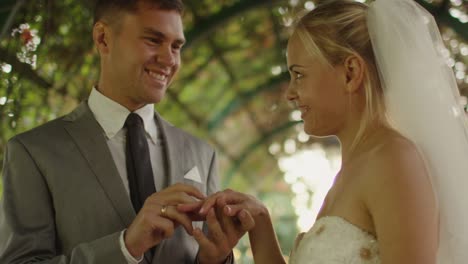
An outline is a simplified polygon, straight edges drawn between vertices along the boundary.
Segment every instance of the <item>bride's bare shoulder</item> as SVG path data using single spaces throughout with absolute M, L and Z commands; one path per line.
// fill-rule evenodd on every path
M 396 133 L 392 133 L 383 137 L 380 141 L 381 143 L 372 151 L 372 155 L 369 155 L 369 162 L 376 166 L 369 166 L 369 168 L 390 167 L 398 166 L 397 167 L 409 165 L 422 165 L 419 163 L 423 162 L 422 156 L 416 145 L 408 139 Z
M 416 145 L 408 139 L 398 134 L 391 134 L 381 139 L 382 143 L 372 151 L 367 160 L 367 166 L 363 167 L 362 169 L 367 178 L 374 187 L 374 189 L 378 189 L 392 186 L 397 189 L 403 186 L 417 188 L 426 185 L 429 181 L 428 173 L 423 156 Z

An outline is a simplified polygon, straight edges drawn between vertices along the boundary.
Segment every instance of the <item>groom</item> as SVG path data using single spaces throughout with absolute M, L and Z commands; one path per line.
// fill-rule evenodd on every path
M 176 205 L 196 201 L 218 190 L 215 152 L 207 144 L 172 126 L 154 112 L 154 104 L 163 99 L 166 90 L 180 68 L 180 51 L 185 41 L 181 19 L 183 3 L 173 0 L 141 0 L 137 1 L 99 0 L 97 4 L 93 34 L 94 42 L 101 58 L 99 83 L 92 89 L 89 99 L 81 104 L 70 114 L 12 138 L 7 145 L 3 174 L 4 196 L 0 204 L 0 263 L 206 263 L 232 263 L 232 243 L 227 245 L 225 241 L 234 241 L 217 220 L 212 218 L 204 226 L 207 238 L 192 228 L 192 216 L 177 212 Z

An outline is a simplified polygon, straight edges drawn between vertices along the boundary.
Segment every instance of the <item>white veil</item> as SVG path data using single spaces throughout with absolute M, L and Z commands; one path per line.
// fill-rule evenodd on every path
M 447 66 L 441 52 L 445 48 L 433 16 L 412 0 L 378 0 L 370 5 L 367 17 L 367 22 L 385 95 L 389 116 L 398 130 L 417 144 L 424 156 L 431 173 L 432 183 L 438 200 L 440 212 L 440 239 L 438 257 L 438 264 L 457 264 L 468 263 L 468 132 L 467 121 L 459 101 L 460 96 L 452 70 Z

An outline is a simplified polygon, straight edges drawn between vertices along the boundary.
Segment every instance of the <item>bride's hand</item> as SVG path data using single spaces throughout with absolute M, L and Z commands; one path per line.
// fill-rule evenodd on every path
M 216 201 L 217 206 L 221 207 L 226 215 L 231 216 L 235 216 L 246 212 L 256 221 L 260 221 L 264 216 L 268 215 L 268 211 L 264 204 L 253 196 L 228 189 L 220 193 Z M 204 206 L 208 204 L 205 202 L 200 211 L 202 214 L 209 208 Z
M 237 218 L 244 230 L 249 231 L 254 228 L 257 223 L 262 221 L 264 217 L 268 215 L 268 211 L 262 203 L 253 196 L 227 189 L 216 193 L 201 201 L 195 203 L 179 205 L 178 210 L 182 212 L 189 212 L 194 213 L 198 211 L 198 215 L 205 218 L 211 208 L 222 210 L 223 214 L 227 216 Z

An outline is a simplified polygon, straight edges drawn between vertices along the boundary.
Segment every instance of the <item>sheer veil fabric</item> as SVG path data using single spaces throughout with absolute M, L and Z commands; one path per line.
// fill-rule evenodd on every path
M 431 14 L 421 7 L 414 0 L 377 0 L 370 5 L 367 16 L 368 27 L 384 91 L 389 117 L 395 127 L 417 145 L 425 159 L 431 175 L 431 179 L 438 202 L 440 213 L 440 235 L 438 257 L 438 264 L 455 264 L 468 263 L 468 127 L 463 108 L 459 103 L 460 96 L 453 72 L 447 65 L 443 54 L 444 46 L 437 26 Z

